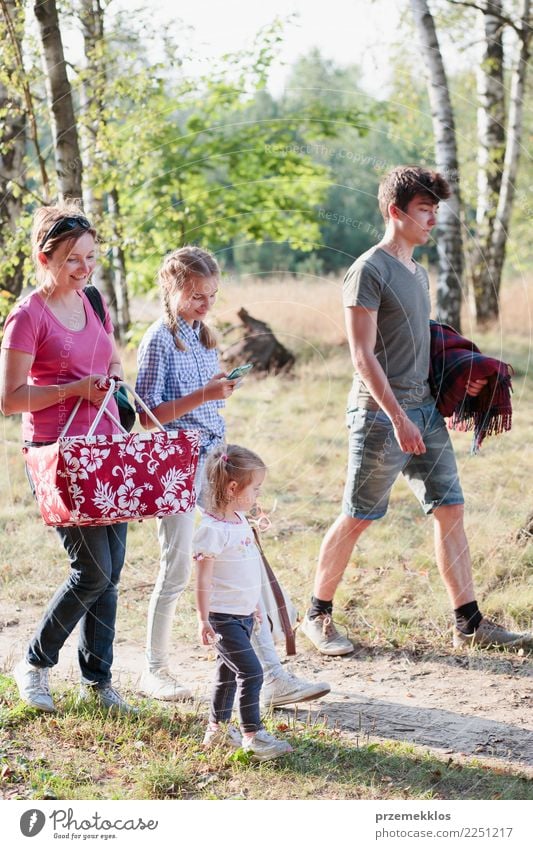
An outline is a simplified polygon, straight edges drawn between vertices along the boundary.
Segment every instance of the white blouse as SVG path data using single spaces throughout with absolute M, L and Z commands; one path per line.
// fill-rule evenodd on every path
M 202 568 L 202 558 L 207 557 L 215 558 L 212 578 L 209 611 L 244 616 L 252 615 L 257 605 L 261 590 L 261 557 L 250 526 L 243 513 L 234 513 L 238 521 L 232 522 L 216 518 L 205 512 L 193 539 L 193 556 L 197 563 L 198 568 Z

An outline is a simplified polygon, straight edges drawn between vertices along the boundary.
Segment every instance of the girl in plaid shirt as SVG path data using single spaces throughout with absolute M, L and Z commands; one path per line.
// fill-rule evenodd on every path
M 164 315 L 147 330 L 139 348 L 136 390 L 166 430 L 195 429 L 200 432 L 201 451 L 196 480 L 196 489 L 199 493 L 206 456 L 225 441 L 225 423 L 220 413 L 226 399 L 232 395 L 237 382 L 228 380 L 224 372 L 220 371 L 215 336 L 204 321 L 215 300 L 219 285 L 219 268 L 214 256 L 199 247 L 185 246 L 166 256 L 159 271 L 158 280 L 161 287 Z M 169 667 L 169 654 L 173 619 L 178 599 L 188 583 L 191 571 L 194 511 L 157 519 L 161 555 L 159 574 L 149 603 L 146 654 L 146 667 L 141 678 L 140 689 L 146 695 L 163 700 L 178 700 L 190 698 L 191 692 L 178 682 Z M 275 649 L 269 627 L 266 622 L 254 640 L 254 647 L 263 667 L 265 681 L 262 696 L 267 705 L 274 706 L 312 699 L 329 692 L 328 684 L 301 681 L 283 670 Z M 140 419 L 144 427 L 153 427 L 151 420 L 141 410 Z

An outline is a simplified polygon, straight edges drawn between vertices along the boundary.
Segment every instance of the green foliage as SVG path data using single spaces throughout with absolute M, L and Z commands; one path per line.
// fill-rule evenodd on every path
M 103 37 L 86 43 L 85 63 L 71 72 L 83 151 L 85 184 L 105 247 L 102 262 L 111 265 L 111 249 L 122 247 L 126 258 L 128 283 L 134 292 L 151 288 L 162 255 L 183 242 L 199 243 L 215 251 L 224 266 L 241 273 L 268 273 L 279 270 L 311 275 L 339 273 L 380 238 L 384 226 L 375 201 L 380 176 L 394 165 L 411 161 L 433 164 L 434 156 L 430 111 L 418 55 L 403 44 L 389 54 L 394 80 L 388 101 L 381 101 L 359 89 L 361 74 L 357 64 L 343 69 L 314 50 L 294 64 L 283 93 L 275 97 L 265 88 L 287 24 L 278 19 L 259 33 L 252 47 L 213 62 L 200 80 L 186 70 L 189 53 L 186 28 L 178 23 L 172 33 L 160 34 L 144 9 L 109 15 L 106 6 Z M 13 52 L 0 21 L 3 59 L 0 81 L 22 103 L 23 83 L 28 85 L 37 108 L 39 137 L 51 171 L 52 148 L 42 72 L 33 41 L 25 34 L 24 69 L 16 66 Z M 472 71 L 462 71 L 451 79 L 458 129 L 466 223 L 472 221 L 475 204 L 475 83 Z M 43 195 L 42 180 L 31 141 L 23 175 L 12 191 L 21 193 L 25 214 L 16 232 L 8 236 L 0 271 L 5 282 L 22 261 L 27 279 L 32 276 L 27 236 L 30 211 Z M 523 156 L 509 255 L 515 269 L 522 270 L 531 256 L 526 231 L 530 210 L 526 188 L 531 167 Z M 464 50 L 470 49 L 464 13 L 440 3 L 443 32 Z M 61 7 L 62 22 L 79 28 L 81 11 L 66 4 Z M 421 250 L 431 262 L 436 258 L 434 245 Z
M 150 286 L 161 255 L 180 243 L 191 242 L 204 244 L 224 257 L 233 244 L 265 241 L 288 242 L 292 249 L 308 251 L 319 238 L 319 229 L 315 220 L 314 205 L 326 190 L 328 171 L 295 146 L 296 124 L 278 115 L 275 106 L 261 88 L 269 53 L 261 44 L 249 67 L 243 67 L 242 56 L 226 57 L 224 76 L 219 72 L 204 78 L 194 87 L 185 79 L 171 90 L 161 90 L 155 111 L 161 119 L 145 124 L 140 150 L 137 133 L 131 158 L 136 166 L 121 173 L 122 210 L 129 222 L 130 242 L 127 249 L 133 265 L 131 280 L 142 287 Z M 306 124 L 316 134 L 319 120 L 314 113 L 307 121 L 298 116 L 298 129 Z M 256 99 L 271 108 L 263 118 L 255 113 Z
M 322 201 L 315 199 L 315 221 L 320 229 L 320 237 L 310 257 L 301 251 L 292 251 L 290 244 L 252 246 L 248 244 L 234 247 L 235 264 L 239 270 L 258 273 L 280 269 L 312 274 L 335 273 L 345 270 L 354 257 L 364 252 L 381 237 L 384 226 L 376 202 L 379 180 L 384 173 L 396 164 L 421 159 L 420 149 L 431 139 L 431 126 L 421 128 L 416 114 L 410 113 L 393 96 L 390 102 L 379 102 L 359 89 L 361 70 L 355 65 L 341 69 L 316 50 L 294 64 L 280 103 L 269 103 L 269 114 L 277 114 L 292 120 L 322 112 L 322 120 L 317 125 L 318 132 L 312 136 L 306 127 L 304 134 L 297 134 L 290 149 L 308 156 L 330 174 Z M 279 148 L 277 155 L 284 155 L 285 151 Z M 403 86 L 398 76 L 398 88 Z
M 284 266 L 323 271 L 324 220 L 320 214 L 336 181 L 328 158 L 316 154 L 317 147 L 348 131 L 354 139 L 367 133 L 371 115 L 361 98 L 335 97 L 323 90 L 302 98 L 286 94 L 275 100 L 264 88 L 284 32 L 279 19 L 259 33 L 251 49 L 225 56 L 199 80 L 185 73 L 174 43 L 167 42 L 134 16 L 116 16 L 112 28 L 106 19 L 105 36 L 86 41 L 86 67 L 76 69 L 73 85 L 78 105 L 78 126 L 84 151 L 84 180 L 92 200 L 92 213 L 106 248 L 101 261 L 109 264 L 113 247 L 122 246 L 128 262 L 128 282 L 134 291 L 150 288 L 162 255 L 182 242 L 200 243 L 219 253 L 223 265 L 241 267 L 254 244 L 263 257 L 258 262 L 250 255 L 249 267 L 271 267 L 277 256 Z M 302 70 L 302 74 L 322 74 L 321 57 L 316 53 Z M 161 61 L 154 63 L 145 45 L 158 42 L 163 50 Z M 333 80 L 341 73 L 329 64 L 325 69 Z M 95 23 L 81 11 L 81 20 L 88 28 Z M 118 202 L 119 215 L 109 215 Z M 47 131 L 44 124 L 39 129 L 43 137 Z M 37 80 L 30 81 L 37 93 Z
M 125 248 L 129 271 L 128 279 L 134 290 L 150 288 L 162 255 L 183 242 L 201 243 L 218 252 L 227 266 L 233 263 L 232 247 L 244 243 L 284 243 L 301 257 L 322 240 L 315 207 L 325 195 L 329 181 L 329 168 L 304 151 L 305 140 L 336 136 L 342 123 L 361 121 L 360 109 L 333 106 L 316 98 L 301 110 L 282 108 L 263 88 L 282 35 L 280 21 L 260 33 L 252 49 L 227 56 L 199 80 L 186 76 L 174 59 L 173 74 L 168 73 L 175 53 L 171 52 L 157 65 L 144 56 L 140 33 L 130 29 L 124 50 L 125 31 L 112 32 L 88 54 L 88 68 L 77 77 L 84 93 L 80 122 L 84 136 L 91 141 L 89 163 L 84 174 L 94 196 L 101 199 L 102 219 L 99 223 L 105 243 L 111 247 L 119 241 Z M 120 199 L 120 220 L 117 227 L 107 214 L 106 195 L 115 189 Z M 98 67 L 106 67 L 106 75 L 95 73 Z

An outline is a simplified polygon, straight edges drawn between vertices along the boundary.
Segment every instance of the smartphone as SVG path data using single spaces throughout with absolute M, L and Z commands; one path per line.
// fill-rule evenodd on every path
M 248 373 L 253 367 L 252 363 L 242 365 L 238 366 L 232 369 L 225 379 L 231 380 L 235 380 L 242 377 Z

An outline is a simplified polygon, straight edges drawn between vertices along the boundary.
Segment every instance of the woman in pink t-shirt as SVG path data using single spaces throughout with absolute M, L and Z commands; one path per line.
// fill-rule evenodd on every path
M 0 381 L 0 405 L 5 416 L 22 412 L 23 438 L 26 444 L 41 445 L 56 441 L 79 397 L 82 402 L 67 435 L 85 434 L 90 426 L 107 391 L 108 376 L 122 376 L 122 368 L 113 335 L 112 324 L 106 309 L 104 324 L 95 313 L 83 291 L 96 264 L 96 232 L 77 206 L 71 203 L 58 206 L 41 207 L 35 212 L 32 241 L 38 288 L 15 307 L 6 320 L 2 343 Z M 95 527 L 60 527 L 56 529 L 69 556 L 70 574 L 51 601 L 22 659 L 13 671 L 22 699 L 33 707 L 52 713 L 55 709 L 48 682 L 48 669 L 57 663 L 60 649 L 76 625 L 80 624 L 78 659 L 81 672 L 80 699 L 89 699 L 106 708 L 126 712 L 133 711 L 110 684 L 119 576 L 124 562 L 127 524 Z M 96 428 L 96 433 L 110 434 L 119 429 L 104 415 Z M 111 411 L 118 417 L 118 411 L 111 406 Z

